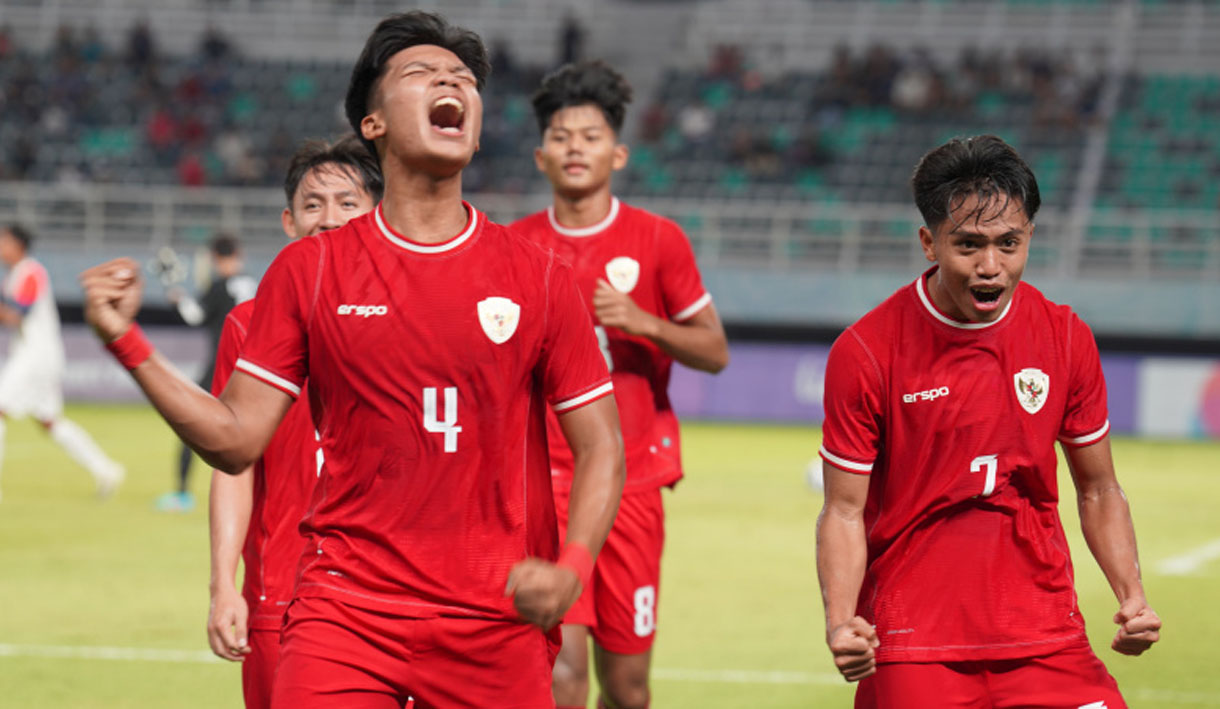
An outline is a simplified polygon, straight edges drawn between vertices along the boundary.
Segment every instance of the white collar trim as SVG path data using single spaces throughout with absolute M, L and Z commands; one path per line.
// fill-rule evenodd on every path
M 562 226 L 556 219 L 553 204 L 547 208 L 547 214 L 551 227 L 559 234 L 571 237 L 584 237 L 596 235 L 608 228 L 616 219 L 620 210 L 620 203 L 617 197 L 612 197 L 611 207 L 607 216 L 599 222 L 591 226 L 580 228 L 570 228 Z
M 443 253 L 457 248 L 467 241 L 475 232 L 479 221 L 479 212 L 467 202 L 463 201 L 463 205 L 470 215 L 468 227 L 458 236 L 442 243 L 431 245 L 422 244 L 410 241 L 396 234 L 383 220 L 381 203 L 379 203 L 374 211 L 375 221 L 383 236 L 392 243 L 406 250 L 418 253 L 429 254 Z
M 931 301 L 925 290 L 924 283 L 925 279 L 929 274 L 925 272 L 919 276 L 915 284 L 919 298 L 929 313 L 940 322 L 956 328 L 968 330 L 979 330 L 994 326 L 1003 321 L 1011 309 L 1016 297 L 1015 291 L 1012 297 L 1002 313 L 996 320 L 988 322 L 979 322 L 963 323 L 950 318 L 939 311 Z

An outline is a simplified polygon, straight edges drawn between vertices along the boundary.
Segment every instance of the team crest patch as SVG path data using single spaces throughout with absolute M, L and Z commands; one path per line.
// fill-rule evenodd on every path
M 622 293 L 630 293 L 638 282 L 640 270 L 639 262 L 629 257 L 621 256 L 613 259 L 606 264 L 605 269 L 610 284 L 618 291 Z
M 511 338 L 515 332 L 520 320 L 520 306 L 508 298 L 493 296 L 478 302 L 477 309 L 480 325 L 487 336 L 494 344 L 502 344 Z
M 1018 401 L 1029 414 L 1036 414 L 1043 407 L 1047 399 L 1049 388 L 1049 376 L 1039 369 L 1027 367 L 1014 375 L 1014 383 Z

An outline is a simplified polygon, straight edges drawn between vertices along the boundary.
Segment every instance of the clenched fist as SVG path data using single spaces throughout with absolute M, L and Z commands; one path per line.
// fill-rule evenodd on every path
M 141 305 L 143 284 L 138 263 L 131 258 L 119 258 L 88 269 L 79 275 L 79 280 L 85 295 L 85 318 L 101 340 L 106 343 L 116 340 L 130 328 Z

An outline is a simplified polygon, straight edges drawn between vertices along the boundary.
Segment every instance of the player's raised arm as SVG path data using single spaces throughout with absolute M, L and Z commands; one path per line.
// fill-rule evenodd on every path
M 878 641 L 875 629 L 865 620 L 856 614 L 856 607 L 867 564 L 867 544 L 864 520 L 864 509 L 869 487 L 869 476 L 847 472 L 826 461 L 824 465 L 824 504 L 817 523 L 817 566 L 825 610 L 827 641 L 837 667 L 847 681 L 856 681 L 875 673 L 875 651 Z
M 142 285 L 138 264 L 130 258 L 120 258 L 88 269 L 81 274 L 80 281 L 85 293 L 85 317 L 99 337 L 130 372 L 149 400 L 176 433 L 211 465 L 226 472 L 235 473 L 247 467 L 261 454 L 292 401 L 291 396 L 248 375 L 234 376 L 219 400 L 177 371 L 170 362 L 153 350 L 133 321 L 141 303 Z
M 1127 499 L 1116 478 L 1109 440 L 1108 435 L 1099 441 L 1086 446 L 1063 445 L 1076 490 L 1082 531 L 1090 550 L 1106 577 L 1121 607 L 1113 619 L 1119 629 L 1112 643 L 1114 651 L 1130 655 L 1139 655 L 1159 639 L 1160 619 L 1148 604 L 1141 581 L 1135 533 Z

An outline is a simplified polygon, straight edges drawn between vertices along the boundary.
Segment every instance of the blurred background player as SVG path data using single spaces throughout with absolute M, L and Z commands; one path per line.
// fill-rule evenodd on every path
M 373 30 L 352 72 L 345 107 L 350 124 L 377 151 L 385 180 L 385 199 L 373 213 L 284 248 L 263 278 L 247 342 L 220 400 L 186 381 L 149 344 L 132 320 L 141 300 L 139 271 L 132 259 L 116 259 L 83 272 L 87 319 L 173 429 L 217 468 L 236 474 L 257 460 L 308 377 L 310 404 L 326 461 L 302 529 L 309 538 L 285 624 L 273 706 L 426 706 L 549 706 L 557 624 L 587 581 L 618 506 L 623 480 L 622 445 L 609 375 L 567 264 L 462 202 L 462 171 L 477 149 L 482 120 L 481 88 L 490 66 L 480 37 L 435 15 L 416 11 L 387 17 Z M 556 409 L 576 459 L 568 533 L 560 551 L 546 455 L 546 408 Z
M 234 476 L 213 470 L 209 505 L 212 571 L 208 633 L 211 649 L 221 658 L 242 662 L 243 693 L 247 709 L 269 708 L 284 613 L 292 597 L 294 577 L 304 541 L 298 529 L 321 468 L 321 453 L 306 397 L 302 396 L 290 408 L 263 454 L 253 466 Z M 333 143 L 309 140 L 294 153 L 283 185 L 288 206 L 282 211 L 282 226 L 289 240 L 310 236 L 339 227 L 372 209 L 382 196 L 383 186 L 378 163 L 354 134 Z M 236 305 L 227 316 L 218 349 L 212 393 L 219 397 L 230 377 L 244 343 L 257 300 L 252 299 Z M 234 585 L 239 555 L 245 568 L 241 593 Z
M 704 289 L 691 247 L 681 229 L 669 220 L 622 203 L 612 194 L 611 176 L 627 164 L 628 148 L 618 141 L 631 88 L 619 73 L 601 61 L 566 65 L 544 79 L 532 100 L 543 142 L 534 152 L 537 166 L 553 188 L 553 207 L 516 222 L 512 227 L 571 262 L 614 382 L 626 452 L 627 482 L 619 511 L 589 586 L 563 620 L 564 643 L 554 671 L 554 692 L 558 706 L 584 706 L 588 695 L 588 637 L 592 636 L 601 692 L 598 704 L 617 709 L 645 707 L 649 701 L 648 676 L 657 618 L 664 517 L 660 488 L 675 485 L 682 476 L 678 422 L 667 396 L 672 361 L 714 374 L 725 368 L 729 357 L 725 334 L 709 293 Z M 572 455 L 563 442 L 561 428 L 552 416 L 549 426 L 553 482 L 561 528 L 565 529 L 572 479 Z
M 1076 489 L 1083 535 L 1119 602 L 1113 650 L 1137 656 L 1159 638 L 1160 619 L 1145 601 L 1129 504 L 1116 479 L 1110 448 L 1106 385 L 1092 331 L 1069 307 L 1054 304 L 1022 281 L 1041 198 L 1034 174 L 1016 151 L 994 135 L 952 140 L 924 155 L 912 178 L 915 202 L 927 224 L 918 231 L 924 254 L 935 265 L 850 327 L 833 345 L 826 369 L 824 446 L 826 500 L 818 525 L 818 567 L 826 609 L 827 641 L 844 678 L 859 681 L 856 707 L 1124 707 L 1117 685 L 1090 647 L 1077 600 L 1068 546 L 1058 513 L 1055 441 L 1061 444 Z
M 243 262 L 239 242 L 228 234 L 218 234 L 209 245 L 212 276 L 211 281 L 202 298 L 198 300 L 176 288 L 168 291 L 167 296 L 175 305 L 184 322 L 190 326 L 206 328 L 208 338 L 207 359 L 198 380 L 201 387 L 209 387 L 213 379 L 216 353 L 226 316 L 234 306 L 253 297 L 258 285 L 253 278 L 242 274 Z M 183 442 L 179 453 L 176 489 L 159 497 L 155 506 L 162 511 L 188 511 L 194 508 L 194 498 L 189 488 L 189 479 L 193 456 L 191 449 Z
M 54 441 L 93 475 L 99 496 L 108 497 L 124 479 L 124 468 L 106 455 L 83 429 L 63 416 L 62 378 L 65 359 L 59 317 L 49 277 L 43 265 L 29 255 L 32 234 L 18 224 L 0 228 L 0 260 L 7 269 L 0 297 L 0 323 L 13 331 L 8 357 L 0 371 L 0 463 L 3 458 L 5 428 L 8 417 L 32 416 L 41 424 Z

